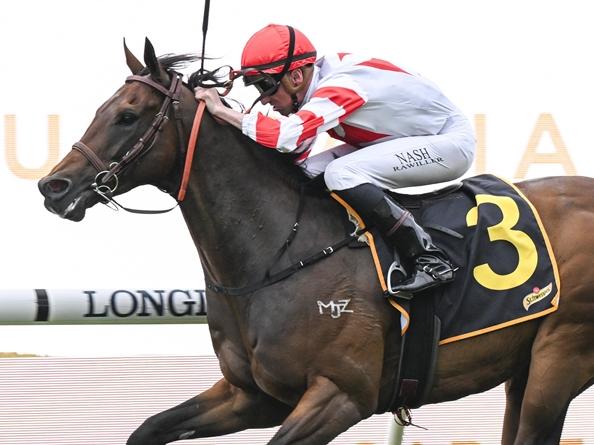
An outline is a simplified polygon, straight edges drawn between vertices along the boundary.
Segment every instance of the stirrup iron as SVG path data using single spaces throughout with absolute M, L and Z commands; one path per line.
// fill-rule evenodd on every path
M 400 283 L 407 278 L 407 274 L 401 263 L 397 261 L 393 261 L 388 270 L 387 275 L 387 290 L 390 295 L 396 297 L 402 298 L 408 300 L 412 299 L 412 293 L 396 291 L 393 290 L 392 279 L 395 273 L 397 278 L 394 284 Z

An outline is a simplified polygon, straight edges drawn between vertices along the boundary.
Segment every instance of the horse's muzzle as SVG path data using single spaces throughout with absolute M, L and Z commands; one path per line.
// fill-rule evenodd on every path
M 72 186 L 72 181 L 69 179 L 61 177 L 54 175 L 50 176 L 47 176 L 41 179 L 38 183 L 38 187 L 42 195 L 47 198 L 51 200 L 56 201 L 60 199 L 66 195 L 70 190 Z
M 70 179 L 57 175 L 53 175 L 42 178 L 38 183 L 38 187 L 41 193 L 45 198 L 44 204 L 47 210 L 65 219 L 76 221 L 82 220 L 85 216 L 86 208 L 94 204 L 93 199 L 94 194 L 90 189 L 85 190 L 81 193 L 77 193 L 72 181 Z

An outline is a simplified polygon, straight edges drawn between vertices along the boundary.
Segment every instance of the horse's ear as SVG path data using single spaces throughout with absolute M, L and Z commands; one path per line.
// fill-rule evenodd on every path
M 135 76 L 137 74 L 145 67 L 134 55 L 129 49 L 126 44 L 125 37 L 123 41 L 126 60 L 127 65 Z
M 166 72 L 162 67 L 159 62 L 152 44 L 148 38 L 145 38 L 144 60 L 146 64 L 150 71 L 151 77 L 158 81 L 162 83 L 166 83 L 168 79 L 168 76 Z

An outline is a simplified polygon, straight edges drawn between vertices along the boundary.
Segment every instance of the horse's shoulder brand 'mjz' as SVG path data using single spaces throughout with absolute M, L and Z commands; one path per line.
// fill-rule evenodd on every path
M 401 314 L 389 307 L 368 249 L 342 249 L 282 280 L 239 297 L 207 289 L 209 329 L 224 377 L 210 389 L 177 406 L 151 417 L 130 436 L 128 445 L 162 445 L 176 440 L 223 435 L 249 428 L 280 427 L 269 443 L 273 445 L 324 444 L 366 417 L 389 410 L 396 383 L 395 368 L 400 358 Z M 464 256 L 467 248 L 457 244 L 466 229 L 480 234 L 471 248 L 477 257 L 465 266 L 459 288 L 465 299 L 485 289 L 484 299 L 503 300 L 502 309 L 518 308 L 526 314 L 526 322 L 440 346 L 433 384 L 427 391 L 426 403 L 437 403 L 481 392 L 507 381 L 507 405 L 502 441 L 506 445 L 558 443 L 569 404 L 574 397 L 594 383 L 594 274 L 590 273 L 594 252 L 594 179 L 578 177 L 557 177 L 516 184 L 537 210 L 558 264 L 558 277 L 540 276 L 539 268 L 545 264 L 536 235 L 523 226 L 521 203 L 491 190 L 478 193 L 472 206 L 445 219 L 456 219 L 456 226 L 439 223 L 452 233 L 441 236 L 439 243 Z M 308 193 L 297 236 L 270 270 L 272 261 L 293 225 L 303 175 L 285 155 L 261 147 L 230 126 L 221 126 L 205 112 L 181 210 L 197 248 L 207 282 L 220 283 L 229 288 L 240 288 L 343 239 L 346 218 L 342 206 L 326 197 Z M 191 89 L 183 85 L 146 151 L 118 171 L 108 163 L 122 158 L 145 133 L 164 103 L 174 80 L 173 68 L 189 58 L 177 55 L 158 60 L 151 45 L 145 45 L 145 67 L 128 51 L 126 59 L 133 73 L 162 85 L 162 90 L 141 81 L 128 82 L 102 105 L 80 141 L 94 153 L 87 157 L 112 169 L 110 183 L 119 182 L 114 196 L 144 184 L 152 184 L 176 197 L 181 181 L 185 151 L 197 106 Z M 69 153 L 39 184 L 47 209 L 67 219 L 82 220 L 87 208 L 105 199 L 92 186 L 97 170 L 78 149 Z M 448 313 L 455 313 L 461 303 L 447 295 L 439 295 L 436 301 Z M 545 318 L 533 316 L 552 302 L 552 298 L 563 302 Z M 485 253 L 496 250 L 503 259 L 495 261 Z M 486 309 L 479 307 L 471 318 L 481 318 Z M 515 292 L 513 304 L 502 292 Z M 482 214 L 493 216 L 483 227 Z M 435 211 L 446 215 L 447 207 Z
M 330 300 L 327 304 L 320 300 L 316 301 L 318 306 L 320 315 L 329 314 L 333 318 L 339 318 L 342 314 L 347 313 L 353 313 L 354 311 L 347 308 L 351 300 L 349 299 L 340 299 L 336 301 Z

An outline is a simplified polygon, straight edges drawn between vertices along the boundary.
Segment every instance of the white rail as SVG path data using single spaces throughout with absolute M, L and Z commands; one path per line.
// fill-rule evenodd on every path
M 47 324 L 174 324 L 189 323 L 206 323 L 206 302 L 204 290 L 198 289 L 90 289 L 30 289 L 0 290 L 0 325 Z

